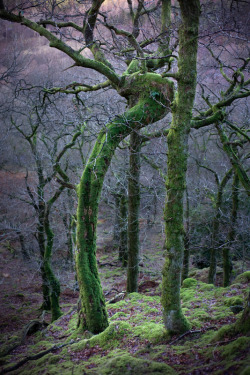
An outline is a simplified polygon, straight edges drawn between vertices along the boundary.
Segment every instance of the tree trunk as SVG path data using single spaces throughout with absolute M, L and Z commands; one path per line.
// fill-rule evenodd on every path
M 21 248 L 21 250 L 23 257 L 24 260 L 29 260 L 30 258 L 29 253 L 27 251 L 25 243 L 24 236 L 20 231 L 17 231 L 17 233 L 18 235 Z
M 41 261 L 41 266 L 40 270 L 42 279 L 42 284 L 43 302 L 41 308 L 41 310 L 45 310 L 47 311 L 51 309 L 50 293 L 48 280 L 47 278 L 46 271 L 44 265 L 45 244 L 45 239 L 44 226 L 43 221 L 44 223 L 44 210 L 40 210 L 39 215 L 39 222 L 37 228 L 37 239 L 40 253 Z
M 230 281 L 232 272 L 232 264 L 230 256 L 230 248 L 235 238 L 235 225 L 237 220 L 238 206 L 239 202 L 238 200 L 239 178 L 237 174 L 235 172 L 232 187 L 232 209 L 231 214 L 230 227 L 228 235 L 228 240 L 226 245 L 224 246 L 223 251 L 223 286 L 226 287 L 230 285 Z
M 250 292 L 249 290 L 248 295 L 246 300 L 246 304 L 242 314 L 240 318 L 235 324 L 236 332 L 241 332 L 241 333 L 249 335 L 250 333 Z
M 127 281 L 127 292 L 131 293 L 133 292 L 137 292 L 138 288 L 139 262 L 139 219 L 140 197 L 140 187 L 139 183 L 140 171 L 140 159 L 141 139 L 140 135 L 137 131 L 131 132 L 130 141 L 130 168 L 128 188 L 129 207 L 128 222 L 128 258 Z
M 122 263 L 122 266 L 125 267 L 127 266 L 128 258 L 128 227 L 127 223 L 128 219 L 128 206 L 126 190 L 125 188 L 122 188 L 120 194 L 119 215 L 119 231 L 120 235 L 119 244 L 119 259 Z
M 189 220 L 189 197 L 188 192 L 186 187 L 186 227 L 184 235 L 184 257 L 183 261 L 182 278 L 182 283 L 187 277 L 188 279 L 189 270 L 190 250 L 189 245 L 190 241 L 189 234 L 190 229 Z
M 169 109 L 169 100 L 172 100 L 173 91 L 171 82 L 154 73 L 149 73 L 145 74 L 134 74 L 131 83 L 129 77 L 127 82 L 126 77 L 122 88 L 119 92 L 122 96 L 133 95 L 138 98 L 137 104 L 122 115 L 115 118 L 113 122 L 106 126 L 100 133 L 82 176 L 79 187 L 79 195 L 77 215 L 77 244 L 76 259 L 77 277 L 79 284 L 81 300 L 81 309 L 79 315 L 80 328 L 84 330 L 88 330 L 93 333 L 98 333 L 104 330 L 108 325 L 108 319 L 102 290 L 97 268 L 96 255 L 96 231 L 98 208 L 98 204 L 103 183 L 104 178 L 107 171 L 116 148 L 125 137 L 130 134 L 133 128 L 143 127 L 156 121 L 165 116 Z
M 162 294 L 163 318 L 166 329 L 173 333 L 178 334 L 187 331 L 190 326 L 182 312 L 181 305 L 180 296 L 181 274 L 183 261 L 184 243 L 183 238 L 184 234 L 183 221 L 183 202 L 186 185 L 186 177 L 188 150 L 188 137 L 196 88 L 196 74 L 197 44 L 199 21 L 200 6 L 199 1 L 195 0 L 188 1 L 184 0 L 179 0 L 182 18 L 182 24 L 179 30 L 179 35 L 178 86 L 178 94 L 172 107 L 173 111 L 173 117 L 171 127 L 167 138 L 168 148 L 168 171 L 166 183 L 167 193 L 167 197 L 165 209 L 166 245 L 166 261 L 163 269 Z
M 220 183 L 218 180 L 218 190 L 216 200 L 216 209 L 212 227 L 212 234 L 210 252 L 210 265 L 209 269 L 208 282 L 211 284 L 215 284 L 216 280 L 216 276 L 217 256 L 217 251 L 219 243 L 219 237 L 218 239 L 219 231 L 221 214 L 222 206 L 223 191 L 232 174 L 232 169 L 230 169 L 225 175 Z
M 45 222 L 45 230 L 47 238 L 47 242 L 45 251 L 44 256 L 44 268 L 49 288 L 49 295 L 51 307 L 52 318 L 52 322 L 57 319 L 62 315 L 59 304 L 60 290 L 60 284 L 53 272 L 51 266 L 51 259 L 53 244 L 54 234 L 51 228 L 50 229 L 49 221 L 48 217 L 46 217 Z
M 113 239 L 113 247 L 116 251 L 117 250 L 119 249 L 120 237 L 120 195 L 119 193 L 115 193 L 114 196 L 115 203 L 115 207 L 114 212 L 115 210 L 114 217 L 114 222 Z M 118 183 L 116 187 L 118 191 L 119 188 Z

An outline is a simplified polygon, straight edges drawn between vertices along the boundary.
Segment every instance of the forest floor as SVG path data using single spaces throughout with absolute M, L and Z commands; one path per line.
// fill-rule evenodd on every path
M 206 374 L 250 374 L 249 354 L 250 350 L 250 335 L 236 332 L 233 327 L 241 312 L 237 314 L 232 312 L 232 306 L 243 306 L 250 280 L 250 271 L 242 273 L 241 263 L 235 264 L 236 275 L 232 285 L 226 288 L 205 283 L 208 270 L 191 269 L 190 278 L 185 281 L 181 293 L 183 310 L 191 324 L 191 329 L 186 335 L 170 337 L 164 329 L 160 302 L 161 288 L 161 270 L 164 257 L 162 245 L 161 227 L 154 231 L 149 238 L 144 235 L 143 252 L 140 270 L 139 293 L 133 293 L 129 295 L 121 294 L 121 299 L 114 303 L 113 298 L 125 290 L 126 273 L 117 260 L 117 254 L 112 250 L 110 234 L 106 229 L 104 219 L 99 221 L 99 229 L 102 233 L 98 243 L 98 264 L 110 321 L 109 327 L 101 334 L 93 336 L 88 332 L 80 333 L 76 330 L 77 322 L 77 307 L 78 293 L 75 289 L 75 276 L 68 266 L 60 267 L 56 262 L 54 266 L 62 287 L 60 302 L 64 314 L 60 319 L 32 334 L 31 330 L 26 335 L 28 323 L 41 318 L 41 282 L 39 274 L 39 264 L 33 259 L 28 262 L 23 260 L 13 248 L 1 246 L 0 280 L 1 284 L 0 297 L 0 374 L 81 374 L 100 375 L 191 374 L 195 375 Z M 47 312 L 44 317 L 45 322 L 50 323 L 50 316 Z M 217 276 L 220 284 L 220 268 Z M 151 243 L 155 244 L 152 251 Z

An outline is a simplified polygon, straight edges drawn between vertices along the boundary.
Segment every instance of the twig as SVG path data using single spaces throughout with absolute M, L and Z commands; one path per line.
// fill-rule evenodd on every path
M 206 330 L 202 329 L 204 330 L 200 329 L 202 330 L 190 330 L 186 332 L 180 336 L 178 337 L 174 340 L 169 343 L 169 345 L 171 345 L 176 342 L 183 338 L 184 337 L 190 334 L 193 334 L 205 332 L 205 331 L 215 329 L 217 327 L 213 326 L 212 327 L 208 327 Z
M 0 375 L 2 375 L 15 370 L 19 368 L 31 360 L 35 360 L 40 358 L 51 352 L 55 351 L 64 347 L 68 345 L 70 345 L 76 342 L 77 341 L 70 341 L 72 342 L 62 344 L 60 345 L 54 345 L 53 347 L 41 352 L 36 354 L 32 356 L 28 356 L 24 358 L 24 359 L 12 366 L 4 369 L 0 372 Z

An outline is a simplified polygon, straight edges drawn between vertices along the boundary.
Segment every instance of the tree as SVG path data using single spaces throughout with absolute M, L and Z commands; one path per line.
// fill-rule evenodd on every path
M 27 113 L 22 113 L 15 105 L 15 110 L 17 114 L 16 118 L 12 117 L 12 132 L 16 131 L 16 136 L 21 137 L 24 147 L 29 146 L 27 153 L 31 155 L 30 168 L 35 168 L 30 177 L 27 164 L 25 180 L 26 190 L 25 194 L 20 194 L 19 199 L 29 205 L 33 209 L 32 216 L 34 215 L 36 223 L 35 236 L 38 244 L 40 256 L 40 268 L 42 279 L 43 302 L 41 308 L 43 310 L 51 310 L 52 314 L 52 321 L 58 319 L 62 314 L 59 306 L 60 288 L 60 284 L 52 269 L 51 261 L 54 244 L 54 233 L 52 228 L 51 219 L 53 212 L 52 210 L 65 188 L 75 188 L 69 181 L 67 166 L 65 159 L 68 150 L 74 146 L 77 139 L 82 134 L 82 130 L 81 126 L 72 127 L 72 135 L 69 140 L 68 132 L 70 124 L 65 123 L 64 128 L 59 131 L 55 131 L 50 121 L 53 116 L 53 106 L 45 106 L 41 109 L 38 105 L 30 106 L 30 112 L 26 106 Z M 54 179 L 61 184 L 55 184 Z M 32 102 L 30 95 L 29 97 L 30 102 Z
M 100 132 L 84 170 L 78 190 L 77 231 L 77 244 L 76 263 L 82 306 L 80 313 L 80 326 L 83 330 L 87 329 L 94 333 L 102 332 L 108 325 L 106 308 L 98 274 L 95 254 L 96 250 L 96 231 L 98 204 L 104 178 L 116 149 L 120 142 L 130 134 L 165 117 L 171 108 L 172 114 L 172 123 L 167 135 L 168 150 L 167 199 L 165 211 L 166 233 L 166 261 L 163 272 L 163 290 L 162 301 L 165 326 L 172 334 L 188 330 L 189 325 L 182 312 L 180 301 L 180 287 L 184 245 L 183 236 L 183 200 L 186 186 L 186 175 L 188 152 L 188 138 L 191 128 L 197 129 L 216 123 L 226 150 L 234 163 L 234 168 L 242 183 L 248 183 L 242 167 L 231 154 L 219 123 L 225 116 L 223 109 L 236 100 L 248 96 L 250 91 L 246 89 L 248 82 L 241 78 L 248 62 L 246 58 L 241 66 L 233 69 L 232 78 L 223 73 L 230 87 L 215 99 L 212 105 L 207 99 L 207 108 L 193 115 L 193 107 L 196 93 L 197 55 L 199 31 L 200 4 L 199 0 L 179 0 L 181 22 L 178 31 L 178 39 L 173 32 L 174 43 L 170 44 L 171 34 L 171 0 L 162 0 L 151 6 L 142 0 L 138 0 L 136 10 L 130 0 L 126 1 L 132 21 L 131 32 L 116 27 L 108 21 L 107 15 L 100 11 L 104 0 L 93 0 L 85 15 L 81 13 L 84 7 L 79 6 L 78 16 L 81 22 L 73 22 L 65 16 L 64 21 L 60 16 L 60 10 L 56 2 L 43 19 L 34 13 L 28 15 L 29 7 L 25 7 L 25 16 L 21 6 L 8 10 L 0 3 L 0 17 L 10 21 L 20 23 L 43 36 L 50 42 L 50 46 L 61 51 L 74 61 L 74 66 L 91 69 L 105 76 L 107 80 L 94 85 L 74 82 L 64 88 L 52 88 L 48 93 L 62 92 L 77 95 L 89 91 L 95 91 L 109 86 L 128 102 L 128 109 L 108 123 Z M 124 73 L 118 74 L 117 61 L 108 59 L 110 49 L 101 38 L 103 28 L 107 29 L 108 41 L 113 40 L 112 54 L 118 58 L 123 57 L 126 65 L 118 65 Z M 162 9 L 160 31 L 156 19 L 155 32 L 149 39 L 143 27 L 146 23 L 146 18 L 153 22 L 153 15 L 157 15 L 158 9 Z M 66 40 L 71 33 L 74 38 L 77 33 L 81 42 L 85 40 L 85 45 L 73 48 Z M 92 53 L 93 59 L 86 57 L 82 52 L 87 47 Z M 175 44 L 179 44 L 178 55 L 173 54 Z M 174 79 L 177 83 L 177 89 L 174 97 Z M 178 69 L 173 62 L 178 58 Z M 42 12 L 44 3 L 37 8 Z M 70 27 L 73 32 L 65 34 Z M 94 33 L 100 29 L 99 35 Z

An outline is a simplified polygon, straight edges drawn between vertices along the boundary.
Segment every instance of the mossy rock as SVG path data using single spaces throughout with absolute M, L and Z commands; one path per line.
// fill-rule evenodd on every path
M 188 278 L 184 280 L 182 284 L 182 288 L 192 288 L 196 287 L 198 283 L 196 279 L 190 278 Z
M 147 360 L 143 359 L 136 358 L 126 353 L 122 355 L 114 357 L 106 361 L 102 366 L 98 368 L 98 374 L 103 375 L 119 375 L 117 374 L 128 375 L 134 374 L 139 375 L 148 375 L 152 374 L 157 375 L 171 375 L 176 373 L 171 367 L 165 364 Z
M 224 303 L 225 305 L 231 307 L 229 306 L 243 305 L 243 299 L 240 297 L 229 297 L 231 298 L 226 298 L 224 301 Z
M 240 283 L 246 283 L 250 282 L 250 271 L 247 271 L 237 276 L 233 283 L 233 284 Z

